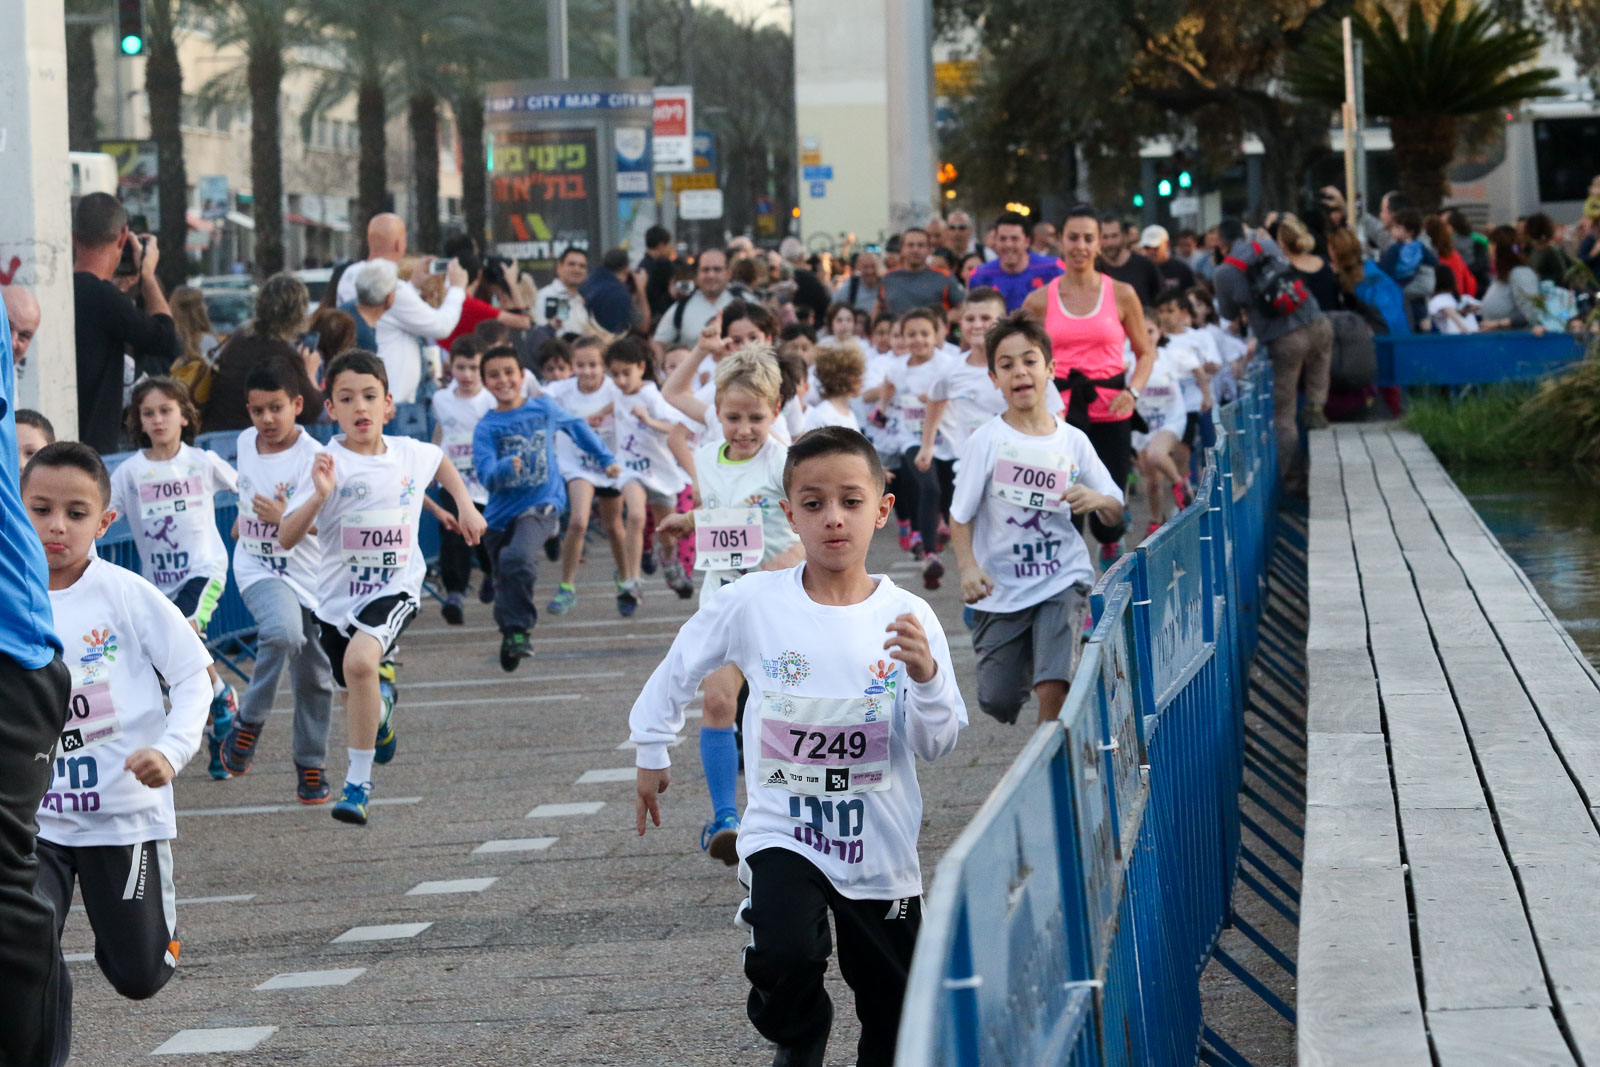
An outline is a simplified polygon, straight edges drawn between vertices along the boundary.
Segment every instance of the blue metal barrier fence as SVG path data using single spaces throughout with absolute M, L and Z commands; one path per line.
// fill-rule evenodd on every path
M 1094 626 L 1059 721 L 1041 726 L 936 869 L 902 1015 L 897 1061 L 903 1067 L 1174 1065 L 1196 1062 L 1203 1030 L 1198 982 L 1227 917 L 1238 854 L 1243 715 L 1265 584 L 1278 473 L 1269 371 L 1262 361 L 1218 415 L 1218 445 L 1209 451 L 1196 502 L 1104 573 L 1092 596 Z

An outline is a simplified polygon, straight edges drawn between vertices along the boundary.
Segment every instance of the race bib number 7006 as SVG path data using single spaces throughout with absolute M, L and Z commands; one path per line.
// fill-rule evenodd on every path
M 1067 509 L 1063 494 L 1077 479 L 1078 471 L 1070 458 L 1063 454 L 1023 448 L 1009 444 L 1001 447 L 991 480 L 994 496 L 1020 507 L 1041 510 L 1061 511 Z

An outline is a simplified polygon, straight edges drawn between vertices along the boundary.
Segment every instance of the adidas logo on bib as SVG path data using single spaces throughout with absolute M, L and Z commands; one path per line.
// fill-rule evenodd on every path
M 765 783 L 768 786 L 786 786 L 788 781 L 784 773 L 781 769 L 777 769 L 768 777 Z

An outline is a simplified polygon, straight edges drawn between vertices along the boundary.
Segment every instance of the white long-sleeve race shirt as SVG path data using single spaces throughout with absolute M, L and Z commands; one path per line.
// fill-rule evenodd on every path
M 818 604 L 803 589 L 803 565 L 788 570 L 753 573 L 725 588 L 684 625 L 634 705 L 629 720 L 639 768 L 667 768 L 669 743 L 684 726 L 684 709 L 703 677 L 724 664 L 736 665 L 752 685 L 744 720 L 747 805 L 738 839 L 741 861 L 766 848 L 785 848 L 804 856 L 826 874 L 842 895 L 855 899 L 898 899 L 920 895 L 922 886 L 916 848 L 923 807 L 913 757 L 931 761 L 950 751 L 968 720 L 942 627 L 929 604 L 883 577 L 865 602 L 843 607 Z M 928 683 L 915 683 L 884 648 L 890 622 L 909 612 L 925 629 L 938 670 Z

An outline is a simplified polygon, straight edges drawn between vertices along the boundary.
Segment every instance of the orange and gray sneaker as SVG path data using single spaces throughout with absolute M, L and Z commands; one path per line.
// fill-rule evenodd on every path
M 230 776 L 242 776 L 249 771 L 253 758 L 254 751 L 264 724 L 246 723 L 236 715 L 221 745 L 219 752 L 220 763 Z
M 304 766 L 296 763 L 298 782 L 296 791 L 299 802 L 308 805 L 323 804 L 330 800 L 330 789 L 324 768 Z

